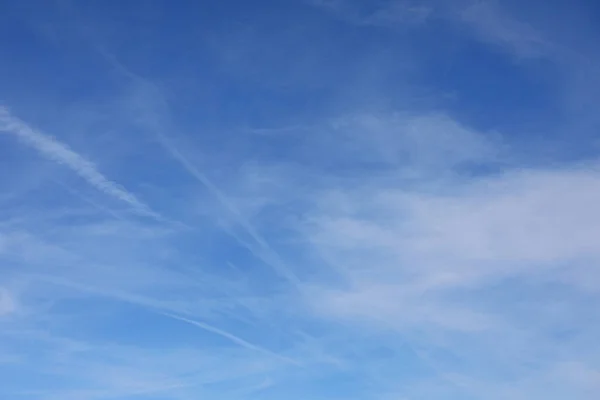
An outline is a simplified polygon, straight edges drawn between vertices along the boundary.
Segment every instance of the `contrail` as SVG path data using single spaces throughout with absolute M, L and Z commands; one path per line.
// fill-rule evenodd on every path
M 138 110 L 146 126 L 154 135 L 158 142 L 171 157 L 188 173 L 199 182 L 251 239 L 251 244 L 240 240 L 237 236 L 230 232 L 239 242 L 261 260 L 274 269 L 276 273 L 300 290 L 301 284 L 300 279 L 294 272 L 281 258 L 268 242 L 240 212 L 237 208 L 219 188 L 218 186 L 193 164 L 187 158 L 163 131 L 165 131 L 162 119 L 169 120 L 168 104 L 160 91 L 154 83 L 132 72 L 120 64 L 112 57 L 108 60 L 116 64 L 120 71 L 124 73 L 136 84 L 146 90 L 144 97 L 145 101 L 149 102 L 150 106 L 141 106 Z
M 282 361 L 298 366 L 301 365 L 295 360 L 281 355 L 251 343 L 234 335 L 208 324 L 169 313 L 165 312 L 160 314 L 192 325 L 225 338 L 232 342 L 250 350 L 253 350 L 276 358 Z
M 28 124 L 14 116 L 4 107 L 0 106 L 0 132 L 14 135 L 25 144 L 33 148 L 47 158 L 69 168 L 95 188 L 109 196 L 126 203 L 140 214 L 157 218 L 161 217 L 133 195 L 115 182 L 111 181 L 99 172 L 94 164 L 77 153 L 65 144 L 48 135 L 33 129 Z
M 168 115 L 168 104 L 154 83 L 130 70 L 124 65 L 111 53 L 97 43 L 93 41 L 93 45 L 102 57 L 118 72 L 130 79 L 133 83 L 143 87 L 149 92 L 143 98 L 154 103 L 150 110 L 142 107 L 141 115 L 146 122 L 146 127 L 152 131 L 161 146 L 193 177 L 204 186 L 207 190 L 249 236 L 255 245 L 253 246 L 244 242 L 240 243 L 261 260 L 274 269 L 276 273 L 292 284 L 295 288 L 300 289 L 301 281 L 291 268 L 286 264 L 266 240 L 240 212 L 217 186 L 204 174 L 193 165 L 163 132 L 163 127 L 157 120 L 157 115 Z
M 240 243 L 246 247 L 266 263 L 276 270 L 276 272 L 299 289 L 301 283 L 299 279 L 296 275 L 281 259 L 279 255 L 269 244 L 256 230 L 249 221 L 244 218 L 239 211 L 210 179 L 193 165 L 189 161 L 170 141 L 165 135 L 158 131 L 155 132 L 161 144 L 175 160 L 177 160 L 188 173 L 203 185 L 218 202 L 235 220 L 258 246 L 258 250 L 236 237 Z
M 203 330 L 222 337 L 237 345 L 250 350 L 258 352 L 296 366 L 302 366 L 299 362 L 295 360 L 247 341 L 231 333 L 207 323 L 184 317 L 175 313 L 179 311 L 162 303 L 161 301 L 137 295 L 119 291 L 94 287 L 64 279 L 40 274 L 31 274 L 30 277 L 54 284 L 71 288 L 83 292 L 90 293 L 95 295 L 114 299 L 145 308 L 160 315 L 180 321 L 194 326 Z

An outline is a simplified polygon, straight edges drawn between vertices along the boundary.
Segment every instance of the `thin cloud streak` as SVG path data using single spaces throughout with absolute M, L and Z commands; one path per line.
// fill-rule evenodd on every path
M 23 121 L 14 116 L 4 107 L 0 107 L 0 132 L 13 135 L 27 145 L 38 151 L 41 155 L 70 169 L 98 190 L 113 198 L 126 203 L 141 215 L 160 219 L 159 215 L 153 211 L 133 194 L 109 179 L 99 172 L 94 164 L 73 150 L 65 144 L 39 131 L 35 130 Z
M 158 142 L 172 158 L 176 161 L 194 178 L 206 188 L 209 192 L 242 229 L 248 234 L 256 246 L 250 244 L 231 232 L 232 236 L 258 258 L 274 269 L 276 273 L 290 283 L 296 290 L 300 291 L 302 282 L 294 271 L 287 264 L 279 254 L 246 218 L 242 214 L 213 181 L 192 164 L 167 136 L 162 132 L 163 128 L 162 123 L 164 119 L 168 119 L 168 105 L 159 88 L 151 81 L 133 71 L 120 61 L 117 56 L 104 46 L 84 24 L 78 24 L 78 28 L 83 32 L 88 39 L 89 44 L 115 71 L 131 81 L 135 88 L 143 88 L 146 92 L 142 97 L 148 104 L 136 104 L 133 108 L 140 114 L 135 117 L 141 117 L 142 123 L 147 128 L 151 130 Z M 179 226 L 184 225 L 179 222 L 174 223 Z M 190 227 L 184 224 L 185 229 Z
M 301 363 L 289 357 L 284 356 L 247 341 L 231 333 L 207 323 L 178 315 L 184 313 L 184 310 L 176 309 L 167 305 L 163 302 L 157 299 L 153 299 L 131 293 L 126 293 L 115 290 L 105 289 L 92 286 L 59 278 L 40 275 L 32 275 L 31 277 L 46 282 L 70 288 L 93 295 L 111 298 L 145 308 L 156 313 L 194 326 L 203 330 L 222 337 L 233 343 L 249 350 L 255 351 L 282 361 L 287 364 L 300 367 Z
M 192 325 L 226 338 L 234 343 L 251 350 L 257 351 L 276 358 L 286 363 L 295 365 L 296 366 L 301 366 L 301 364 L 292 358 L 286 357 L 251 343 L 232 334 L 215 327 L 209 324 L 168 313 L 160 313 L 163 315 Z
M 214 183 L 194 166 L 187 159 L 163 134 L 158 133 L 162 144 L 165 148 L 184 168 L 189 173 L 205 187 L 217 200 L 253 240 L 258 245 L 258 249 L 244 241 L 239 240 L 242 245 L 246 247 L 262 260 L 276 270 L 276 272 L 286 279 L 298 288 L 301 282 L 294 272 L 289 269 L 279 255 L 259 233 L 252 225 L 229 200 Z
M 128 69 L 113 55 L 107 51 L 103 50 L 99 53 L 120 73 L 129 78 L 136 87 L 143 88 L 146 92 L 142 98 L 150 104 L 136 104 L 134 108 L 139 113 L 146 128 L 150 129 L 158 142 L 173 159 L 178 163 L 211 194 L 226 212 L 248 235 L 257 246 L 253 246 L 233 235 L 240 243 L 265 263 L 273 268 L 275 272 L 292 284 L 296 289 L 300 291 L 301 282 L 299 278 L 283 260 L 279 254 L 246 218 L 242 214 L 237 208 L 217 186 L 217 185 L 195 166 L 190 161 L 177 147 L 169 137 L 163 133 L 162 121 L 168 119 L 168 106 L 158 87 L 150 81 Z

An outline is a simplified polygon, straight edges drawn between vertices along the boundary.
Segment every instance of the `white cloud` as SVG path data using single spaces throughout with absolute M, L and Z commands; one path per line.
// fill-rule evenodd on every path
M 600 213 L 595 204 L 600 204 L 600 177 L 597 164 L 552 169 L 522 170 L 429 188 L 425 191 L 406 189 L 390 184 L 338 191 L 333 198 L 341 198 L 340 204 L 328 198 L 310 218 L 306 230 L 313 252 L 320 255 L 323 265 L 336 270 L 341 279 L 337 287 L 314 285 L 311 298 L 315 312 L 325 318 L 349 322 L 372 332 L 397 331 L 399 342 L 425 349 L 434 355 L 424 360 L 440 371 L 438 379 L 449 373 L 460 390 L 483 398 L 496 399 L 490 392 L 505 393 L 496 380 L 496 376 L 473 378 L 477 370 L 521 375 L 509 392 L 514 399 L 545 393 L 541 380 L 551 380 L 552 370 L 542 377 L 535 377 L 527 364 L 544 370 L 573 358 L 581 363 L 598 361 L 585 352 L 591 341 L 579 335 L 561 339 L 555 337 L 556 329 L 600 331 L 592 310 L 599 305 L 597 294 L 600 290 Z M 591 398 L 599 389 L 561 375 L 553 378 L 558 390 L 584 393 L 581 398 Z M 458 366 L 445 363 L 435 355 L 441 351 L 461 360 Z
M 407 166 L 416 171 L 439 171 L 471 163 L 492 163 L 498 161 L 502 154 L 502 144 L 491 134 L 484 136 L 459 123 L 443 113 L 431 113 L 420 115 L 413 115 L 406 113 L 395 113 L 393 114 L 361 114 L 351 117 L 334 119 L 331 123 L 331 140 L 335 141 L 337 156 L 341 155 L 357 161 L 367 160 Z
M 380 263 L 373 268 L 401 275 L 407 272 L 432 284 L 455 286 L 477 284 L 480 279 L 497 279 L 515 274 L 532 273 L 561 264 L 576 262 L 584 265 L 600 260 L 600 214 L 594 204 L 600 203 L 600 179 L 597 166 L 581 167 L 564 170 L 521 170 L 438 188 L 435 192 L 422 192 L 390 186 L 368 187 L 369 195 L 358 190 L 345 192 L 343 201 L 350 204 L 354 212 L 349 215 L 334 209 L 321 210 L 321 215 L 313 216 L 311 236 L 317 245 L 341 255 L 359 253 L 361 259 L 372 257 Z M 576 280 L 583 285 L 589 285 L 595 267 L 591 265 L 576 272 L 572 269 L 571 274 L 581 274 Z
M 326 129 L 315 129 L 320 135 L 331 130 L 341 143 L 334 156 L 315 176 L 315 185 L 299 193 L 292 188 L 280 196 L 303 197 L 304 206 L 299 231 L 303 244 L 303 258 L 312 262 L 304 267 L 315 273 L 306 284 L 307 302 L 313 315 L 328 323 L 341 324 L 379 336 L 393 331 L 396 336 L 383 342 L 392 348 L 413 347 L 436 377 L 422 381 L 425 388 L 440 385 L 437 397 L 452 390 L 488 399 L 501 398 L 489 393 L 495 391 L 523 398 L 543 393 L 544 381 L 555 379 L 560 390 L 578 392 L 587 384 L 556 375 L 559 366 L 572 359 L 592 370 L 598 355 L 585 350 L 594 342 L 581 332 L 600 332 L 600 325 L 592 318 L 600 290 L 600 209 L 600 168 L 598 162 L 525 168 L 506 164 L 493 173 L 477 167 L 489 160 L 502 161 L 508 149 L 443 115 L 408 116 L 400 115 L 339 118 Z M 381 167 L 372 173 L 364 171 L 339 179 L 336 167 L 358 157 L 381 161 Z M 419 179 L 406 180 L 406 170 L 411 168 Z M 510 390 L 498 383 L 504 379 L 516 388 Z M 424 395 L 425 389 L 415 387 L 414 396 Z M 401 393 L 408 396 L 413 391 L 403 387 Z M 323 136 L 310 143 L 324 144 Z M 563 338 L 563 329 L 573 333 Z M 275 199 L 267 206 L 278 207 Z M 447 355 L 457 362 L 448 364 Z

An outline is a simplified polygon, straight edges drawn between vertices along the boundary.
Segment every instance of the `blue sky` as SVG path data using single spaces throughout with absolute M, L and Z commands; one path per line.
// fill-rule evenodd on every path
M 0 4 L 0 398 L 66 400 L 311 399 L 318 400 L 597 399 L 600 394 L 600 158 L 598 103 L 600 99 L 600 9 L 594 1 L 391 0 L 147 1 L 4 0 Z

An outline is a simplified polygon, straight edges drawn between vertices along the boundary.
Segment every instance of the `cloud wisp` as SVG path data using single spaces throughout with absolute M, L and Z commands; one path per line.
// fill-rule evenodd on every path
M 0 288 L 0 317 L 8 315 L 16 311 L 16 304 L 12 296 L 8 290 L 4 288 Z

